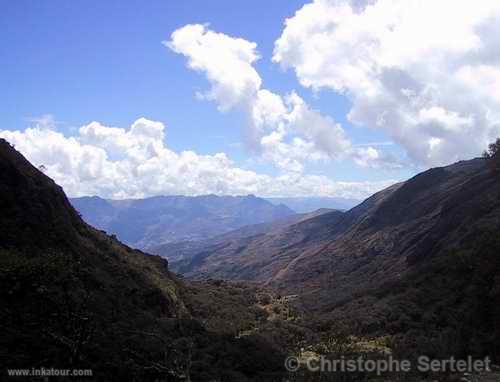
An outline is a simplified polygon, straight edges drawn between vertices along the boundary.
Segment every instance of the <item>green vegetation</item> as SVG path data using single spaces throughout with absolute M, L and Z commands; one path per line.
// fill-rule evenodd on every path
M 228 287 L 214 289 L 214 302 L 227 297 L 226 311 L 217 308 L 217 315 L 205 323 L 201 320 L 203 306 L 184 306 L 182 300 L 188 300 L 191 292 L 170 276 L 161 275 L 154 258 L 137 253 L 115 252 L 117 244 L 110 241 L 108 251 L 100 251 L 98 257 L 88 252 L 80 256 L 44 251 L 39 254 L 2 250 L 0 254 L 0 323 L 2 330 L 0 341 L 0 364 L 10 368 L 37 367 L 72 368 L 92 369 L 96 375 L 102 378 L 153 380 L 158 378 L 173 380 L 250 380 L 280 373 L 283 365 L 283 354 L 262 337 L 252 336 L 237 338 L 227 330 L 229 322 L 244 327 L 250 320 L 247 298 L 253 298 L 243 287 Z M 146 279 L 142 269 L 156 276 Z M 97 259 L 103 260 L 98 266 L 89 262 Z M 211 291 L 204 287 L 206 295 L 212 295 Z M 128 267 L 128 256 L 134 267 Z M 210 304 L 211 299 L 205 298 L 205 304 Z M 225 296 L 217 296 L 223 290 Z M 177 293 L 175 302 L 172 293 Z

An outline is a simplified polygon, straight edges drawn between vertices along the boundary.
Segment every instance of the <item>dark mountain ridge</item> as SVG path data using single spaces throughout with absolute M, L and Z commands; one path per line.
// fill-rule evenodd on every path
M 0 323 L 2 331 L 0 338 L 1 380 L 8 369 L 44 368 L 92 370 L 94 380 L 169 380 L 266 380 L 271 375 L 282 372 L 282 354 L 262 338 L 249 336 L 236 341 L 233 333 L 208 331 L 197 315 L 206 313 L 195 303 L 197 290 L 176 278 L 169 270 L 167 260 L 126 247 L 117 240 L 83 222 L 58 185 L 33 166 L 4 140 L 0 139 Z M 217 304 L 224 305 L 226 298 L 231 301 L 231 326 L 237 329 L 240 324 L 234 317 L 241 317 L 243 323 L 259 311 L 253 300 L 254 292 L 242 286 L 234 287 L 228 284 L 218 294 Z M 220 327 L 227 327 L 225 318 L 221 316 L 216 319 Z M 203 289 L 210 296 L 212 286 L 208 283 Z M 207 306 L 214 301 L 206 299 Z
M 405 182 L 394 185 L 374 195 L 356 207 L 344 213 L 332 212 L 289 226 L 284 229 L 236 241 L 219 243 L 217 247 L 193 255 L 190 261 L 177 268 L 191 278 L 220 277 L 232 280 L 251 280 L 273 286 L 285 294 L 299 294 L 298 303 L 304 311 L 339 321 L 344 320 L 362 333 L 400 335 L 403 341 L 413 341 L 420 336 L 424 339 L 421 351 L 440 346 L 439 335 L 461 338 L 455 343 L 443 339 L 442 355 L 456 352 L 498 356 L 498 328 L 500 324 L 500 280 L 497 276 L 500 270 L 500 177 L 491 168 L 487 159 L 480 158 L 426 171 Z M 415 332 L 408 334 L 408 328 L 414 328 Z
M 447 167 L 431 169 L 405 182 L 394 185 L 374 195 L 359 205 L 344 213 L 331 212 L 287 226 L 286 229 L 255 236 L 245 244 L 247 249 L 239 252 L 238 256 L 225 255 L 229 263 L 221 264 L 221 268 L 213 271 L 224 274 L 226 268 L 237 269 L 253 256 L 253 252 L 259 252 L 258 260 L 266 267 L 273 266 L 274 270 L 266 280 L 262 278 L 262 267 L 258 266 L 259 272 L 258 280 L 269 282 L 286 289 L 293 289 L 307 280 L 312 268 L 317 269 L 317 275 L 327 274 L 331 271 L 339 272 L 339 267 L 344 265 L 354 271 L 357 263 L 354 259 L 379 258 L 375 262 L 389 260 L 394 272 L 384 274 L 384 278 L 393 276 L 420 257 L 429 256 L 450 244 L 461 244 L 459 233 L 481 224 L 481 220 L 489 214 L 497 216 L 499 204 L 495 194 L 499 182 L 491 173 L 484 159 L 475 159 L 458 163 Z M 282 264 L 283 257 L 290 260 L 285 267 L 275 267 L 274 259 Z M 232 279 L 244 279 L 236 272 L 232 271 L 227 275 Z M 187 275 L 197 276 L 193 267 Z M 211 259 L 206 257 L 205 263 L 209 264 Z M 219 251 L 212 256 L 221 256 Z M 224 245 L 224 239 L 217 244 Z M 315 266 L 316 261 L 322 264 Z

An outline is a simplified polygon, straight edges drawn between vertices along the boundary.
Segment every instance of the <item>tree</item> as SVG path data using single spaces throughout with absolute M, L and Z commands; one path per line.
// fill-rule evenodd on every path
M 497 138 L 496 142 L 489 144 L 488 150 L 484 151 L 483 155 L 484 157 L 489 159 L 497 157 L 500 151 L 500 138 Z
M 497 138 L 497 140 L 489 145 L 488 149 L 484 151 L 483 156 L 485 158 L 489 160 L 491 165 L 491 168 L 493 172 L 497 172 L 500 168 L 500 138 Z

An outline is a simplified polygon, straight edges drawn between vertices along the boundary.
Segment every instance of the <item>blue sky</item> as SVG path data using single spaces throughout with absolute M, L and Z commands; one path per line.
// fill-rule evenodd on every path
M 169 126 L 168 136 L 172 147 L 178 149 L 196 148 L 200 152 L 209 153 L 219 150 L 223 144 L 221 137 L 226 141 L 235 142 L 240 140 L 240 131 L 236 125 L 243 123 L 237 115 L 220 115 L 213 104 L 196 101 L 193 91 L 207 87 L 203 77 L 186 69 L 184 58 L 171 53 L 161 44 L 174 30 L 188 23 L 210 22 L 213 27 L 231 34 L 244 36 L 259 44 L 259 49 L 267 59 L 259 63 L 259 69 L 273 87 L 287 90 L 297 86 L 292 73 L 285 74 L 269 62 L 275 38 L 279 36 L 282 20 L 300 6 L 300 2 L 286 2 L 286 6 L 269 6 L 266 2 L 200 1 L 21 1 L 3 3 L 1 28 L 2 80 L 1 94 L 2 126 L 10 128 L 21 129 L 26 127 L 26 117 L 50 113 L 63 123 L 62 130 L 96 120 L 115 126 L 126 126 L 140 116 L 163 121 Z M 205 137 L 202 141 L 192 138 L 201 134 Z
M 386 142 L 393 142 L 394 135 L 391 129 L 375 129 L 367 123 L 354 127 L 346 118 L 354 102 L 342 90 L 320 85 L 317 91 L 301 86 L 293 69 L 285 70 L 272 60 L 275 41 L 284 33 L 284 21 L 307 3 L 303 1 L 263 1 L 241 2 L 220 0 L 208 2 L 198 1 L 35 1 L 17 0 L 3 3 L 0 24 L 2 65 L 0 69 L 0 129 L 22 131 L 34 123 L 30 119 L 49 114 L 57 121 L 56 130 L 68 137 L 76 135 L 81 126 L 96 120 L 106 126 L 128 127 L 141 116 L 165 124 L 166 145 L 173 151 L 193 150 L 200 155 L 211 155 L 223 151 L 238 167 L 273 176 L 280 175 L 280 169 L 265 161 L 259 160 L 242 144 L 247 116 L 238 109 L 220 113 L 215 102 L 196 99 L 195 92 L 208 90 L 211 86 L 203 72 L 188 69 L 186 56 L 175 53 L 163 45 L 174 31 L 188 24 L 209 24 L 208 29 L 257 43 L 257 50 L 261 58 L 253 64 L 263 82 L 262 87 L 282 96 L 294 90 L 313 109 L 341 124 L 353 145 Z M 428 165 L 409 161 L 399 169 L 380 167 L 358 166 L 350 159 L 304 163 L 307 174 L 322 175 L 334 181 L 361 182 L 405 179 Z M 399 160 L 406 160 L 408 149 L 404 144 L 379 146 Z

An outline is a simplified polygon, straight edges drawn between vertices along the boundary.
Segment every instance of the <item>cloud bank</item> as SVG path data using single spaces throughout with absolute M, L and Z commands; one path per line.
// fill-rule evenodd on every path
M 301 85 L 321 95 L 321 90 L 333 91 L 348 98 L 352 106 L 347 118 L 354 124 L 381 130 L 396 144 L 405 150 L 413 164 L 426 167 L 446 164 L 477 155 L 500 134 L 500 2 L 491 0 L 476 2 L 441 0 L 316 0 L 304 6 L 285 22 L 283 32 L 275 44 L 272 60 L 283 67 L 294 71 Z M 214 102 L 220 111 L 238 110 L 248 117 L 247 145 L 260 158 L 273 164 L 281 175 L 271 176 L 240 168 L 224 154 L 200 155 L 192 151 L 174 152 L 165 144 L 165 125 L 141 117 L 128 128 L 108 127 L 96 121 L 81 127 L 76 136 L 67 137 L 56 130 L 52 116 L 31 120 L 38 124 L 23 131 L 0 130 L 0 135 L 12 143 L 36 165 L 44 165 L 48 172 L 71 196 L 90 195 L 117 198 L 140 197 L 164 194 L 256 194 L 264 196 L 336 196 L 362 198 L 394 182 L 335 182 L 326 177 L 304 174 L 308 162 L 349 160 L 362 167 L 381 168 L 401 167 L 401 161 L 387 154 L 383 144 L 353 144 L 344 127 L 328 116 L 312 108 L 296 92 L 278 94 L 266 88 L 254 64 L 261 58 L 254 42 L 212 31 L 207 25 L 190 24 L 176 30 L 165 44 L 170 50 L 185 57 L 189 68 L 203 74 L 210 84 L 208 90 L 195 94 L 198 98 Z
M 285 68 L 292 68 L 301 84 L 314 90 L 331 89 L 348 97 L 353 104 L 348 117 L 353 123 L 383 130 L 398 144 L 404 148 L 414 163 L 425 166 L 441 165 L 477 155 L 500 133 L 500 2 L 491 0 L 477 2 L 446 0 L 374 0 L 370 1 L 316 0 L 298 10 L 294 16 L 286 20 L 282 35 L 275 43 L 273 61 Z
M 66 137 L 50 124 L 40 124 L 22 131 L 0 130 L 0 136 L 10 142 L 36 166 L 44 166 L 46 174 L 54 179 L 71 196 L 97 195 L 107 198 L 139 198 L 157 195 L 183 194 L 187 195 L 216 194 L 226 194 L 239 195 L 252 193 L 262 196 L 334 196 L 361 199 L 389 185 L 395 181 L 369 182 L 335 182 L 325 176 L 303 175 L 290 173 L 274 177 L 239 168 L 223 152 L 212 155 L 199 155 L 192 151 L 175 152 L 165 145 L 165 127 L 163 123 L 140 117 L 129 128 L 107 127 L 96 121 L 81 127 L 75 137 Z

